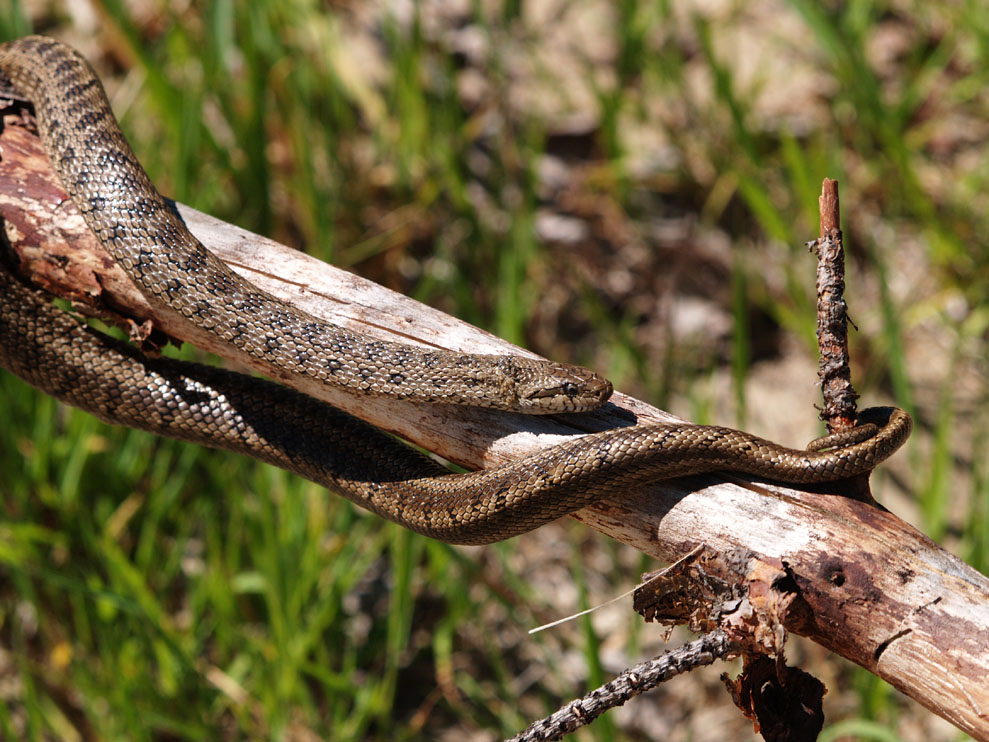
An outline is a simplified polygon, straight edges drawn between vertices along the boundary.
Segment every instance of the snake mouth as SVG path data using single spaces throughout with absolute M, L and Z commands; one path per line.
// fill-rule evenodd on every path
M 610 398 L 614 391 L 614 387 L 608 379 L 596 375 L 590 379 L 586 380 L 583 396 L 590 398 L 596 401 L 596 406 L 603 404 Z
M 586 411 L 594 409 L 605 403 L 613 393 L 613 386 L 610 381 L 595 374 L 573 380 L 563 380 L 556 384 L 548 385 L 533 391 L 525 397 L 530 405 L 545 405 L 547 412 L 567 411 L 572 412 Z

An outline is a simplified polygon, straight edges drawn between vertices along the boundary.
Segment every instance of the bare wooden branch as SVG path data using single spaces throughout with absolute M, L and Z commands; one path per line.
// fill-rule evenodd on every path
M 787 564 L 808 607 L 805 617 L 786 626 L 865 667 L 976 738 L 989 739 L 989 580 L 892 514 L 846 497 L 839 485 L 806 492 L 726 475 L 675 480 L 630 492 L 581 511 L 575 518 L 654 557 L 671 561 L 703 541 L 712 549 L 727 551 L 739 547 Z M 326 319 L 388 339 L 475 352 L 526 353 L 501 340 L 446 315 L 266 239 L 180 206 L 180 212 L 200 239 L 239 272 L 266 289 Z M 144 321 L 150 314 L 99 248 L 58 185 L 35 138 L 18 127 L 8 126 L 0 137 L 0 208 L 6 234 L 27 273 L 66 295 L 87 295 L 93 305 L 110 307 Z M 457 408 L 441 408 L 363 397 L 303 384 L 301 389 L 468 467 L 491 466 L 554 444 L 573 434 L 674 417 L 622 394 L 596 413 L 544 418 Z M 243 366 L 246 362 L 206 338 L 182 337 Z

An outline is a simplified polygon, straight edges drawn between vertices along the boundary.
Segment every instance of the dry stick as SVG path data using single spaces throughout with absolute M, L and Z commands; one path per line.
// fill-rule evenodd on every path
M 574 517 L 652 557 L 671 563 L 702 541 L 722 553 L 738 547 L 787 562 L 812 618 L 805 623 L 786 626 L 866 668 L 975 737 L 989 739 L 989 580 L 892 514 L 841 495 L 841 487 L 819 487 L 814 493 L 728 475 L 662 482 L 614 496 L 576 513 Z M 180 214 L 199 238 L 237 271 L 269 291 L 329 321 L 382 338 L 470 352 L 525 353 L 506 342 L 433 309 L 295 251 L 181 205 Z M 8 125 L 0 134 L 0 210 L 4 231 L 25 272 L 62 296 L 89 296 L 91 306 L 104 308 L 111 300 L 118 312 L 143 319 L 150 317 L 146 304 L 101 248 L 66 198 L 36 137 L 22 128 Z M 620 393 L 608 407 L 590 414 L 534 419 L 508 413 L 443 409 L 351 395 L 325 388 L 311 391 L 314 395 L 470 468 L 492 466 L 548 446 L 580 432 L 676 418 Z M 228 347 L 209 347 L 227 359 Z
M 855 425 L 857 396 L 850 380 L 847 323 L 847 306 L 844 300 L 844 257 L 840 219 L 838 181 L 825 178 L 822 185 L 822 194 L 819 200 L 820 222 L 820 238 L 811 244 L 818 258 L 817 281 L 817 332 L 820 361 L 819 373 L 824 401 L 820 416 L 827 424 L 829 434 L 846 430 Z
M 819 352 L 819 375 L 823 399 L 820 419 L 825 422 L 829 433 L 845 431 L 855 426 L 857 414 L 856 407 L 857 394 L 852 384 L 849 361 L 847 304 L 844 299 L 845 281 L 845 269 L 843 237 L 840 227 L 840 214 L 838 181 L 826 177 L 822 183 L 822 192 L 819 199 L 820 237 L 809 245 L 818 258 L 816 286 L 817 290 L 817 333 Z M 869 485 L 869 474 L 849 481 L 846 494 L 871 504 L 875 503 Z
M 543 742 L 559 739 L 590 723 L 606 710 L 623 704 L 630 699 L 679 674 L 724 658 L 731 652 L 731 642 L 723 631 L 718 630 L 709 633 L 676 649 L 627 669 L 610 681 L 579 699 L 573 701 L 547 717 L 534 723 L 507 742 Z

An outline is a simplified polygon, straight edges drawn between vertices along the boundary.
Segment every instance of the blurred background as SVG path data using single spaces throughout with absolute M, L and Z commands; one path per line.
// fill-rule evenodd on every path
M 552 358 L 591 365 L 625 391 L 697 422 L 731 424 L 799 447 L 818 434 L 813 260 L 803 243 L 818 236 L 817 201 L 824 176 L 840 180 L 854 377 L 864 405 L 895 403 L 913 412 L 919 427 L 906 450 L 872 479 L 878 499 L 975 567 L 989 572 L 989 11 L 980 3 L 655 0 L 381 2 L 336 0 L 0 0 L 0 41 L 34 32 L 54 35 L 78 47 L 96 67 L 140 159 L 164 194 L 371 278 Z M 492 548 L 463 549 L 421 539 L 356 509 L 320 488 L 254 462 L 102 425 L 0 375 L 0 739 L 499 740 L 665 646 L 662 629 L 641 625 L 628 600 L 532 638 L 527 629 L 614 597 L 658 564 L 568 520 Z M 787 656 L 827 684 L 825 739 L 956 740 L 960 733 L 869 674 L 797 638 Z M 577 740 L 758 740 L 722 688 L 719 665 L 674 681 L 593 723 Z

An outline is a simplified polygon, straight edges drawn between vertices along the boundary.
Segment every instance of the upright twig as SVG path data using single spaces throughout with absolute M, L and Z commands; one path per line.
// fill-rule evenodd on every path
M 857 397 L 850 379 L 847 327 L 847 306 L 844 300 L 844 256 L 840 218 L 838 181 L 825 177 L 819 202 L 820 224 L 820 237 L 810 244 L 818 258 L 817 281 L 817 333 L 819 349 L 819 373 L 824 401 L 820 417 L 827 425 L 829 434 L 855 426 Z

